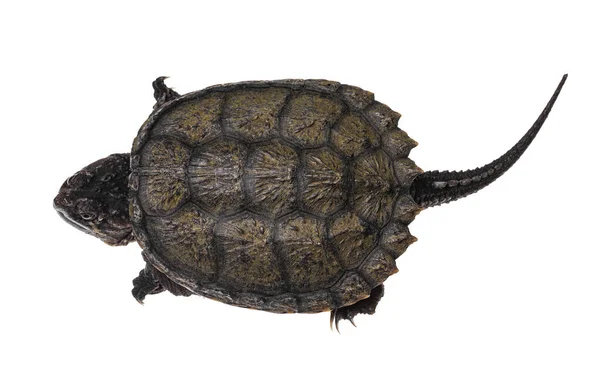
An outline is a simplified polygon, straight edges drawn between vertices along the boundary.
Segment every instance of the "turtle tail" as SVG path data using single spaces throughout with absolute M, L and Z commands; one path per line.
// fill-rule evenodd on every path
M 477 192 L 494 181 L 507 171 L 523 154 L 535 137 L 547 118 L 568 76 L 566 73 L 562 78 L 556 90 L 536 121 L 523 137 L 509 150 L 503 155 L 489 164 L 472 170 L 462 171 L 428 171 L 416 177 L 411 186 L 410 191 L 415 202 L 424 208 L 432 207 L 453 201 Z

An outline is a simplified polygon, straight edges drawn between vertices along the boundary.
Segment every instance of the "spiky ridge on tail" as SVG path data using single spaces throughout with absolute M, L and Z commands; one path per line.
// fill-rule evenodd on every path
M 465 171 L 428 171 L 416 177 L 411 186 L 411 193 L 416 203 L 425 208 L 439 205 L 456 200 L 474 193 L 488 185 L 507 171 L 523 154 L 535 137 L 547 118 L 568 76 L 565 73 L 551 98 L 537 120 L 527 132 L 514 146 L 498 159 L 482 167 Z

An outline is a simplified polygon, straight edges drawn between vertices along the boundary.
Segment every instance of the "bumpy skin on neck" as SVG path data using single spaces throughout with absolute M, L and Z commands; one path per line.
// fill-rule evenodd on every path
M 114 154 L 88 165 L 65 181 L 54 201 L 54 207 L 62 218 L 76 228 L 101 239 L 101 240 L 110 245 L 125 245 L 134 239 L 128 212 L 128 179 L 130 172 L 130 154 Z
M 474 193 L 488 185 L 505 173 L 523 154 L 535 137 L 547 118 L 567 78 L 565 73 L 556 90 L 537 120 L 524 136 L 508 151 L 498 159 L 480 168 L 464 171 L 428 171 L 416 177 L 411 186 L 411 193 L 416 203 L 425 208 L 439 205 L 456 200 Z

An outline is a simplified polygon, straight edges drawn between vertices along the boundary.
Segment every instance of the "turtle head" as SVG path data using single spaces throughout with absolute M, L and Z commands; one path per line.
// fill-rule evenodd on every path
M 98 238 L 110 245 L 125 245 L 134 239 L 128 212 L 128 178 L 130 173 L 129 154 L 114 154 L 97 161 L 87 166 L 67 179 L 61 187 L 58 194 L 54 200 L 54 208 L 65 221 L 74 227 Z

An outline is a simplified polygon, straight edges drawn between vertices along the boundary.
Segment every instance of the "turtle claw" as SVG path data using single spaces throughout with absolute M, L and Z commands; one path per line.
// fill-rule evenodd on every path
M 353 319 L 354 318 L 350 318 L 348 319 L 352 325 L 356 328 L 357 327 Z
M 340 319 L 342 319 L 340 315 L 340 310 L 345 308 L 337 308 L 333 310 L 332 309 L 330 316 L 330 329 L 333 330 L 333 325 L 335 322 L 335 328 L 338 333 L 340 333 L 339 327 L 339 323 Z
M 345 307 L 337 308 L 331 311 L 330 318 L 330 329 L 333 330 L 333 325 L 335 322 L 335 328 L 340 334 L 339 325 L 340 320 L 347 320 L 355 327 L 357 327 L 353 319 L 357 312 L 356 313 L 348 309 L 352 307 L 352 306 Z
M 333 325 L 335 322 L 335 327 L 339 334 L 339 324 L 340 320 L 347 320 L 355 327 L 357 327 L 354 321 L 354 317 L 358 314 L 374 314 L 377 305 L 384 294 L 383 284 L 372 289 L 370 293 L 370 296 L 351 305 L 333 309 L 330 315 L 330 327 L 333 331 Z
M 337 309 L 338 308 L 334 309 L 334 310 L 330 312 L 330 329 L 333 330 L 333 323 L 336 315 Z
M 153 106 L 155 110 L 165 103 L 176 98 L 180 96 L 177 92 L 170 88 L 166 86 L 164 82 L 168 77 L 166 76 L 159 76 L 152 84 L 154 91 L 154 97 L 157 103 Z

